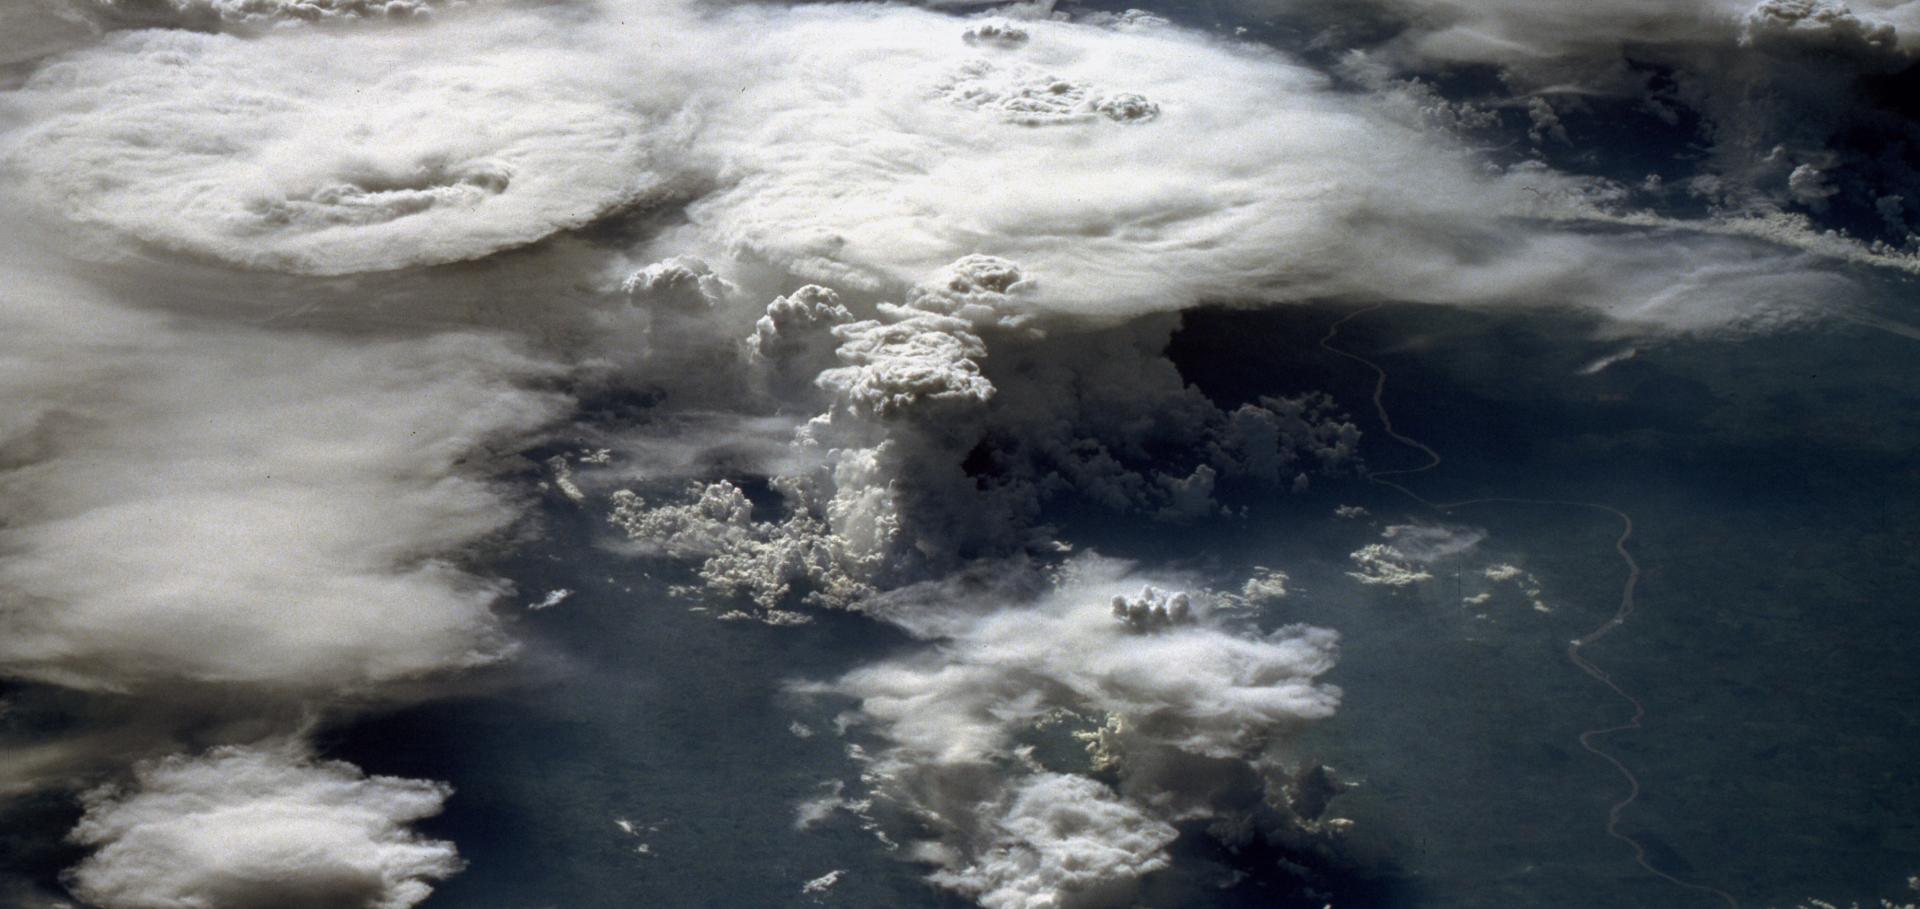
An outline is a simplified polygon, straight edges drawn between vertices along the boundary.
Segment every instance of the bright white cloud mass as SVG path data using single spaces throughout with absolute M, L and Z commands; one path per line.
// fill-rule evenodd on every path
M 1275 568 L 1223 579 L 1174 574 L 1192 594 L 1140 588 L 1160 572 L 1067 552 L 1054 509 L 1093 509 L 1170 536 L 1235 514 L 1235 494 L 1282 495 L 1362 471 L 1354 406 L 1311 388 L 1216 402 L 1188 381 L 1165 351 L 1191 308 L 1390 301 L 1581 312 L 1604 332 L 1653 336 L 1766 330 L 1866 309 L 1860 262 L 1911 269 L 1919 185 L 1909 166 L 1829 141 L 1848 130 L 1905 135 L 1882 95 L 1853 90 L 1910 65 L 1920 6 L 1890 2 L 1238 2 L 1245 15 L 1312 25 L 1311 48 L 1175 24 L 1180 16 L 1015 4 L 986 15 L 892 4 L 729 4 L 668 0 L 26 0 L 0 7 L 0 660 L 0 679 L 152 705 L 168 719 L 101 734 L 50 733 L 53 761 L 0 763 L 0 793 L 83 790 L 70 895 L 102 909 L 407 908 L 463 867 L 455 845 L 412 832 L 449 797 L 443 784 L 378 776 L 312 756 L 315 729 L 369 706 L 426 699 L 523 649 L 510 617 L 572 596 L 517 590 L 490 563 L 535 535 L 541 481 L 625 539 L 609 547 L 686 566 L 678 594 L 782 626 L 836 608 L 906 631 L 915 647 L 795 689 L 843 705 L 843 733 L 868 735 L 858 812 L 940 886 L 988 907 L 1128 906 L 1142 878 L 1170 867 L 1183 824 L 1207 820 L 1224 843 L 1323 844 L 1338 833 L 1323 803 L 1298 803 L 1289 733 L 1336 711 L 1334 631 L 1296 624 L 1264 630 L 1229 607 L 1279 603 L 1289 577 Z M 1613 102 L 1695 128 L 1692 170 L 1664 175 L 1613 170 L 1587 116 Z M 1462 526 L 1399 525 L 1354 557 L 1361 582 L 1412 585 L 1486 535 Z M 1493 66 L 1499 91 L 1443 97 L 1429 67 Z
M 131 791 L 97 790 L 85 796 L 87 811 L 71 837 L 98 850 L 71 873 L 76 895 L 109 909 L 168 909 L 203 906 L 410 909 L 432 892 L 430 882 L 455 874 L 462 866 L 451 844 L 409 834 L 405 824 L 438 813 L 449 792 L 445 786 L 421 781 L 365 776 L 347 764 L 317 762 L 283 746 L 263 749 L 223 748 L 198 758 L 176 757 L 137 767 Z

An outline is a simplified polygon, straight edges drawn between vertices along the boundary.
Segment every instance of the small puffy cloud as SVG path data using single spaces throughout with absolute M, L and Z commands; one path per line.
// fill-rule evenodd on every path
M 804 895 L 814 895 L 826 893 L 839 884 L 846 874 L 845 869 L 835 869 L 803 883 L 800 892 Z
M 704 260 L 689 256 L 676 256 L 649 265 L 629 275 L 622 283 L 622 289 L 635 303 L 646 307 L 696 315 L 720 306 L 735 290 L 732 284 L 713 270 Z
M 1508 563 L 1500 563 L 1495 565 L 1487 567 L 1483 572 L 1484 577 L 1492 581 L 1505 581 L 1517 578 L 1522 574 L 1522 570 L 1518 567 Z
M 831 329 L 853 321 L 853 317 L 833 290 L 817 285 L 807 285 L 787 295 L 777 297 L 767 305 L 764 315 L 755 322 L 753 334 L 746 341 L 753 360 L 783 379 L 803 378 L 807 381 L 832 364 L 837 341 Z
M 1838 193 L 1838 189 L 1829 183 L 1826 175 L 1817 165 L 1806 163 L 1797 166 L 1790 172 L 1787 179 L 1788 191 L 1794 201 L 1817 210 L 1826 207 L 1830 198 Z
M 407 825 L 438 813 L 450 791 L 444 784 L 368 775 L 345 763 L 316 761 L 292 746 L 218 748 L 200 757 L 177 756 L 138 765 L 131 786 L 94 790 L 83 799 L 86 810 L 70 837 L 95 851 L 67 874 L 72 890 L 88 903 L 111 909 L 410 909 L 430 895 L 432 882 L 456 874 L 463 866 L 451 843 L 419 837 Z
M 551 475 L 553 487 L 570 501 L 576 504 L 584 503 L 586 495 L 573 478 L 572 467 L 564 456 L 557 455 L 547 459 L 547 465 Z
M 1424 564 L 1429 564 L 1464 554 L 1475 549 L 1488 536 L 1484 529 L 1459 525 L 1442 525 L 1416 523 L 1388 526 L 1382 532 L 1382 538 L 1407 559 Z
M 1286 572 L 1264 566 L 1255 566 L 1250 576 L 1243 584 L 1238 594 L 1240 600 L 1250 605 L 1261 605 L 1285 598 L 1289 592 L 1287 585 L 1290 579 Z
M 1132 597 L 1117 595 L 1111 599 L 1111 614 L 1133 630 L 1142 633 L 1167 629 L 1177 625 L 1191 624 L 1194 620 L 1189 596 L 1182 592 L 1166 593 L 1148 585 L 1139 594 Z
M 544 597 L 527 605 L 527 609 L 535 611 L 550 609 L 567 601 L 574 594 L 573 590 L 566 588 L 558 588 L 548 592 Z
M 1374 586 L 1403 587 L 1431 579 L 1431 573 L 1413 566 L 1399 551 L 1387 545 L 1375 543 L 1364 546 L 1349 555 L 1358 570 L 1347 574 L 1362 584 Z
M 1494 583 L 1511 582 L 1521 591 L 1534 611 L 1545 613 L 1553 611 L 1551 606 L 1543 598 L 1543 585 L 1536 576 L 1510 563 L 1498 563 L 1485 568 L 1481 573 L 1485 579 Z M 1484 603 L 1491 599 L 1491 592 L 1483 592 L 1473 597 L 1466 598 L 1467 602 L 1476 605 Z

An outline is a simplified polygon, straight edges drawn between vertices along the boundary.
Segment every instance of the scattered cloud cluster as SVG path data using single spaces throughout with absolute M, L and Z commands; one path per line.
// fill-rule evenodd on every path
M 1481 575 L 1485 579 L 1496 584 L 1510 582 L 1525 596 L 1531 608 L 1537 612 L 1551 612 L 1552 608 L 1544 599 L 1543 583 L 1534 575 L 1510 563 L 1499 563 L 1482 569 Z M 1473 596 L 1463 597 L 1463 601 L 1472 605 L 1483 604 L 1492 598 L 1491 593 L 1484 591 Z
M 1487 535 L 1484 530 L 1467 526 L 1414 523 L 1387 526 L 1382 532 L 1383 543 L 1370 543 L 1349 555 L 1357 569 L 1347 574 L 1364 585 L 1400 588 L 1431 580 L 1434 576 L 1428 568 L 1442 562 L 1458 558 L 1474 551 Z

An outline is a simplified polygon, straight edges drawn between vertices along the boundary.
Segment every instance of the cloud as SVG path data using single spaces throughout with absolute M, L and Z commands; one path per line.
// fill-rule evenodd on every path
M 855 321 L 852 315 L 839 301 L 839 295 L 831 289 L 817 285 L 806 285 L 787 295 L 777 297 L 767 305 L 764 315 L 755 322 L 753 335 L 745 340 L 754 364 L 769 372 L 768 381 L 773 387 L 784 388 L 812 384 L 812 379 L 833 364 L 837 340 L 832 332 L 832 328 Z
M 590 507 L 615 484 L 611 518 L 638 550 L 697 563 L 699 595 L 745 598 L 763 622 L 800 622 L 792 601 L 866 609 L 927 642 L 812 689 L 856 701 L 847 720 L 877 740 L 866 810 L 917 815 L 914 847 L 949 886 L 1001 906 L 1097 899 L 1160 866 L 1175 822 L 1260 812 L 1287 729 L 1333 712 L 1334 633 L 1300 626 L 1262 633 L 1217 608 L 1283 597 L 1285 574 L 1263 569 L 1229 596 L 1148 592 L 1123 567 L 1082 559 L 1044 596 L 941 597 L 948 581 L 1062 549 L 1047 518 L 1063 499 L 1171 521 L 1211 520 L 1242 490 L 1301 487 L 1356 465 L 1358 431 L 1330 397 L 1305 390 L 1220 405 L 1189 385 L 1163 354 L 1185 308 L 1387 298 L 1468 306 L 1585 306 L 1637 331 L 1776 327 L 1844 303 L 1860 286 L 1833 263 L 1889 258 L 1822 228 L 1862 200 L 1895 232 L 1902 198 L 1827 138 L 1868 113 L 1824 114 L 1822 103 L 1905 60 L 1919 6 L 1884 3 L 1426 0 L 1343 7 L 1392 26 L 1319 70 L 1270 48 L 1180 28 L 1146 13 L 991 21 L 878 5 L 502 4 L 384 0 L 21 0 L 0 8 L 0 169 L 9 177 L 0 232 L 0 509 L 0 676 L 126 694 L 219 742 L 249 741 L 233 711 L 290 733 L 293 703 L 326 708 L 503 659 L 516 649 L 493 610 L 511 588 L 484 567 L 525 518 L 536 469 L 517 454 L 554 437 L 579 396 L 599 406 L 576 431 L 623 457 L 548 461 L 559 494 Z M 101 906 L 249 905 L 410 906 L 458 864 L 450 848 L 405 833 L 446 796 L 436 785 L 375 778 L 292 751 L 240 747 L 141 766 L 134 789 L 94 796 L 76 838 L 98 850 L 72 877 Z M 1707 112 L 1716 163 L 1668 182 L 1712 211 L 1686 224 L 1611 178 L 1483 152 L 1461 135 L 1523 116 L 1538 149 L 1608 158 L 1580 141 L 1585 98 L 1643 96 L 1650 110 Z M 173 731 L 140 729 L 51 744 L 10 767 L 9 780 L 151 752 Z M 1459 529 L 1400 526 L 1374 546 L 1366 577 L 1409 577 L 1474 545 Z M 1476 61 L 1504 68 L 1512 98 L 1464 100 L 1412 81 L 1422 67 Z M 1648 45 L 1677 76 L 1661 93 L 1620 62 L 1620 48 Z M 1070 725 L 1087 747 L 1042 747 L 1046 722 Z M 238 842 L 232 863 L 202 861 L 216 836 Z
M 1899 100 L 1920 39 L 1920 5 L 1904 0 L 1686 0 L 1680 3 L 1615 0 L 1592 3 L 1455 0 L 1330 4 L 1299 0 L 1253 0 L 1241 6 L 1250 14 L 1276 17 L 1317 38 L 1311 52 L 1336 58 L 1331 70 L 1376 93 L 1404 115 L 1489 145 L 1511 142 L 1527 151 L 1498 156 L 1550 163 L 1567 175 L 1590 174 L 1613 200 L 1608 206 L 1687 231 L 1730 233 L 1911 272 L 1919 249 L 1903 222 L 1880 223 L 1878 199 L 1912 192 L 1917 172 L 1878 150 L 1915 141 L 1914 126 Z M 1467 85 L 1446 76 L 1462 64 L 1492 67 L 1500 78 Z M 1694 260 L 1721 258 L 1699 237 L 1683 238 Z M 1832 187 L 1809 183 L 1810 167 L 1833 172 Z M 1775 219 L 1790 212 L 1806 222 L 1790 232 Z M 1752 230 L 1752 219 L 1776 221 L 1775 231 Z M 1686 268 L 1671 260 L 1658 269 L 1668 275 Z
M 1433 579 L 1433 574 L 1425 568 L 1474 551 L 1487 535 L 1483 529 L 1458 525 L 1412 524 L 1388 525 L 1380 536 L 1388 542 L 1368 544 L 1349 556 L 1359 570 L 1347 573 L 1362 584 L 1401 587 Z
M 882 600 L 875 612 L 931 643 L 926 649 L 859 668 L 831 682 L 802 685 L 804 693 L 854 698 L 855 707 L 841 723 L 876 733 L 887 746 L 865 757 L 873 798 L 913 821 L 887 831 L 909 839 L 908 853 L 936 866 L 933 881 L 972 894 L 987 906 L 1104 905 L 1130 889 L 1130 879 L 1164 865 L 1175 820 L 1243 814 L 1253 807 L 1220 787 L 1228 775 L 1268 773 L 1263 751 L 1298 724 L 1332 715 L 1340 692 L 1316 680 L 1334 664 L 1337 636 L 1323 629 L 1292 625 L 1266 634 L 1234 628 L 1204 599 L 1140 584 L 1125 564 L 1085 555 L 1065 565 L 1055 586 L 1031 602 L 1007 602 L 992 593 L 936 585 Z M 1035 749 L 1031 737 L 1060 721 L 1080 729 L 1083 755 Z M 1071 771 L 1089 764 L 1118 772 L 1120 792 Z M 836 795 L 833 804 L 867 813 L 878 809 Z
M 583 83 L 576 73 L 593 68 L 589 57 L 558 47 L 553 28 L 527 16 L 507 28 L 446 26 L 435 34 L 461 50 L 455 55 L 422 55 L 411 31 L 275 32 L 249 40 L 172 29 L 120 33 L 40 68 L 11 99 L 33 124 L 13 132 L 5 145 L 5 168 L 32 187 L 27 198 L 53 216 L 112 231 L 146 245 L 249 267 L 315 274 L 366 272 L 471 259 L 589 223 L 660 188 L 666 177 L 654 170 L 655 146 L 669 133 L 636 108 Z
M 1821 46 L 1837 50 L 1860 51 L 1887 50 L 1895 46 L 1896 30 L 1891 23 L 1871 18 L 1862 18 L 1844 3 L 1833 0 L 1762 0 L 1747 15 L 1742 24 L 1742 42 L 1751 45 L 1763 45 L 1774 42 Z
M 638 1 L 564 13 L 505 7 L 448 16 L 430 27 L 441 55 L 414 54 L 416 30 L 282 28 L 240 38 L 157 29 L 113 36 L 41 68 L 14 97 L 23 118 L 3 157 L 48 218 L 92 228 L 87 242 L 110 249 L 126 241 L 250 267 L 318 274 L 348 274 L 489 257 L 628 212 L 685 208 L 685 221 L 644 244 L 654 260 L 689 255 L 754 274 L 752 296 L 774 291 L 767 270 L 849 292 L 888 294 L 972 254 L 1000 257 L 1046 278 L 1018 293 L 1006 319 L 1049 313 L 1108 320 L 1196 305 L 1390 297 L 1469 305 L 1580 305 L 1660 326 L 1664 288 L 1691 280 L 1691 296 L 1710 293 L 1702 268 L 1725 278 L 1777 254 L 1754 243 L 1654 236 L 1642 226 L 1595 232 L 1582 224 L 1621 223 L 1617 187 L 1544 167 L 1494 166 L 1427 122 L 1414 122 L 1269 49 L 1137 19 L 990 23 L 895 7 L 738 7 L 715 11 Z M 1751 294 L 1715 295 L 1688 327 L 1739 320 L 1756 305 Z M 1521 22 L 1534 13 L 1498 6 L 1499 22 Z M 1803 308 L 1804 292 L 1763 296 Z
M 1382 538 L 1389 541 L 1392 547 L 1408 559 L 1425 564 L 1429 564 L 1473 551 L 1488 536 L 1484 529 L 1459 525 L 1447 525 L 1414 523 L 1388 526 L 1382 532 Z
M 76 46 L 97 36 L 102 28 L 97 21 L 67 0 L 21 0 L 0 7 L 0 64 L 12 64 L 30 60 Z
M 574 591 L 567 588 L 558 588 L 550 591 L 541 599 L 527 604 L 526 608 L 535 611 L 549 609 L 563 603 L 573 595 Z
M 1206 300 L 1302 299 L 1315 295 L 1429 287 L 1375 272 L 1376 223 L 1417 231 L 1435 221 L 1503 234 L 1461 241 L 1504 264 L 1512 239 L 1491 217 L 1527 212 L 1533 199 L 1520 187 L 1554 179 L 1487 176 L 1457 150 L 1334 93 L 1323 78 L 1271 52 L 1171 28 L 1112 29 L 1055 21 L 1022 22 L 1027 41 L 987 47 L 948 17 L 897 9 L 806 8 L 734 13 L 740 24 L 781 29 L 792 38 L 754 63 L 779 76 L 751 86 L 707 121 L 707 133 L 735 177 L 688 209 L 696 230 L 717 248 L 742 250 L 825 284 L 869 289 L 916 280 L 967 253 L 991 253 L 1044 277 L 1027 296 L 1033 309 L 1108 317 L 1181 308 Z M 1400 245 L 1395 257 L 1456 265 L 1460 257 L 1440 248 Z M 1496 266 L 1475 282 L 1474 295 L 1516 293 L 1514 283 L 1495 279 Z M 1433 287 L 1439 297 L 1465 300 L 1469 292 Z
M 1101 784 L 1084 777 L 1061 774 L 1033 774 L 1008 795 L 1003 813 L 992 819 L 993 837 L 979 855 L 962 868 L 933 874 L 934 882 L 974 897 L 985 909 L 1043 909 L 1108 905 L 1129 895 L 1136 878 L 1170 865 L 1165 849 L 1177 836 L 1176 829 L 1125 802 Z
M 1126 92 L 1107 92 L 1085 82 L 1062 79 L 1044 71 L 1022 66 L 1000 67 L 986 60 L 975 60 L 961 65 L 931 88 L 933 93 L 967 110 L 990 113 L 1020 126 L 1042 126 L 1089 121 L 1101 117 L 1122 124 L 1144 123 L 1160 115 L 1159 105 L 1137 94 Z M 976 32 L 972 29 L 962 35 L 971 44 L 979 44 Z
M 1225 412 L 1187 384 L 1163 357 L 1171 321 L 1091 332 L 1060 323 L 1042 332 L 1019 303 L 1043 280 L 1009 259 L 965 255 L 905 292 L 902 303 L 876 302 L 873 319 L 855 319 L 835 290 L 811 284 L 773 300 L 734 354 L 777 408 L 818 406 L 820 413 L 793 433 L 790 457 L 765 478 L 779 496 L 780 516 L 756 521 L 745 493 L 733 481 L 696 482 L 655 505 L 634 489 L 617 493 L 612 521 L 649 553 L 699 562 L 703 588 L 711 594 L 749 597 L 764 612 L 793 594 L 814 605 L 848 608 L 880 591 L 956 569 L 968 559 L 1051 549 L 1054 541 L 1033 521 L 1050 498 L 1072 495 L 1168 521 L 1192 521 L 1221 514 L 1215 491 L 1224 483 L 1305 488 L 1309 474 L 1335 473 L 1355 463 L 1358 431 L 1324 394 L 1263 398 Z
M 393 341 L 177 323 L 98 306 L 73 286 L 26 283 L 7 289 L 9 346 L 0 361 L 0 387 L 14 406 L 0 426 L 0 496 L 11 516 L 0 536 L 0 583 L 8 592 L 0 617 L 0 665 L 7 674 L 81 687 L 138 690 L 173 681 L 244 685 L 294 692 L 353 691 L 489 662 L 512 650 L 488 610 L 505 586 L 462 567 L 462 553 L 511 526 L 520 512 L 514 496 L 487 478 L 490 446 L 526 437 L 564 411 L 565 398 L 528 387 L 550 373 L 501 338 L 463 333 Z
M 1373 586 L 1403 587 L 1432 579 L 1432 573 L 1409 565 L 1400 552 L 1390 546 L 1375 543 L 1367 545 L 1349 555 L 1359 570 L 1347 574 L 1362 584 Z
M 813 895 L 824 894 L 839 884 L 846 874 L 845 869 L 835 869 L 803 883 L 800 892 L 804 895 Z
M 961 319 L 918 312 L 886 323 L 871 320 L 836 326 L 831 330 L 840 343 L 835 353 L 846 365 L 821 372 L 815 382 L 834 396 L 836 409 L 843 409 L 858 419 L 881 420 L 902 415 L 910 409 L 951 403 L 963 406 L 985 404 L 995 391 L 992 383 L 982 376 L 977 359 L 987 355 L 984 344 Z
M 408 909 L 428 897 L 431 882 L 456 874 L 463 866 L 451 843 L 422 838 L 406 828 L 412 822 L 438 814 L 450 791 L 444 784 L 366 775 L 347 763 L 315 761 L 293 746 L 221 747 L 199 757 L 177 756 L 137 766 L 130 787 L 94 789 L 83 800 L 86 812 L 71 834 L 71 840 L 98 850 L 68 873 L 75 894 L 105 909 L 267 909 Z
M 737 487 L 725 480 L 706 485 L 694 484 L 687 503 L 652 507 L 630 490 L 615 492 L 609 519 L 633 540 L 672 558 L 699 560 L 702 588 L 673 588 L 679 595 L 745 596 L 768 616 L 788 617 L 796 614 L 777 610 L 800 583 L 806 587 L 802 601 L 827 607 L 850 608 L 875 591 L 869 580 L 880 567 L 873 551 L 857 548 L 846 536 L 835 533 L 802 504 L 781 521 L 753 521 L 751 504 Z

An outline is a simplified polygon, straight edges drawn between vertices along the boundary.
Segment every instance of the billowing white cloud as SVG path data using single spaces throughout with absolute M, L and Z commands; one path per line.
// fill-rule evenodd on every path
M 853 321 L 853 317 L 833 290 L 817 285 L 807 285 L 787 295 L 777 297 L 767 305 L 764 315 L 756 321 L 753 335 L 746 340 L 754 363 L 773 372 L 772 380 L 782 387 L 811 383 L 812 379 L 833 363 L 833 352 L 838 344 L 830 329 Z
M 912 819 L 909 854 L 936 867 L 932 879 L 993 907 L 1110 905 L 1130 894 L 1135 877 L 1165 866 L 1176 820 L 1253 810 L 1220 792 L 1227 776 L 1268 774 L 1265 749 L 1297 724 L 1331 715 L 1340 692 L 1316 680 L 1335 662 L 1336 636 L 1324 629 L 1293 625 L 1265 634 L 1232 626 L 1204 599 L 1140 584 L 1121 563 L 1085 555 L 1065 565 L 1054 588 L 1031 602 L 1006 602 L 992 592 L 909 589 L 876 605 L 876 613 L 937 645 L 860 668 L 834 681 L 801 686 L 806 693 L 852 697 L 856 706 L 841 721 L 877 733 L 888 746 L 863 758 L 873 800 Z M 1075 760 L 1021 744 L 1038 730 L 1065 721 L 1079 727 L 1086 753 L 1077 762 L 1117 771 L 1121 790 L 1068 771 Z M 838 807 L 873 816 L 877 803 L 836 795 L 813 813 Z
M 917 312 L 894 321 L 865 321 L 835 326 L 832 333 L 841 341 L 836 354 L 847 365 L 823 371 L 815 381 L 833 395 L 836 408 L 843 408 L 857 418 L 880 421 L 920 405 L 936 405 L 950 402 L 964 406 L 985 403 L 995 392 L 992 383 L 982 376 L 978 360 L 986 355 L 986 347 L 962 319 Z
M 223 747 L 196 758 L 182 755 L 140 764 L 129 787 L 94 790 L 83 799 L 87 811 L 71 834 L 73 841 L 98 850 L 69 872 L 72 889 L 82 898 L 105 909 L 408 909 L 428 897 L 432 882 L 457 873 L 463 865 L 451 843 L 426 839 L 408 830 L 408 824 L 439 813 L 451 790 L 439 783 L 365 775 L 350 764 L 317 761 L 285 743 L 258 747 Z
M 1175 828 L 1119 798 L 1104 785 L 1082 776 L 1042 773 L 1027 777 L 1006 797 L 1005 812 L 991 818 L 992 834 L 983 849 L 961 868 L 934 873 L 935 882 L 974 897 L 985 909 L 1062 909 L 1111 905 L 1130 896 L 1137 877 L 1170 866 L 1165 847 L 1178 837 Z

